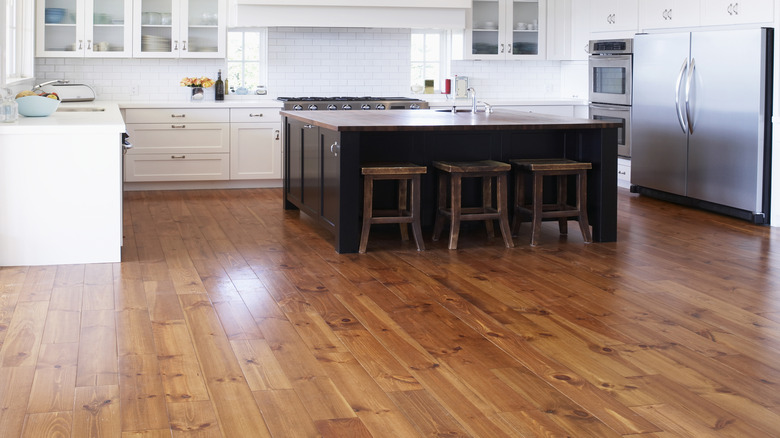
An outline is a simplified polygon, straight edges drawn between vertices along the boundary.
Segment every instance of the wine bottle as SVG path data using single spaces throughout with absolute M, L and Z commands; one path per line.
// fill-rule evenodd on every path
M 215 99 L 216 101 L 220 101 L 224 100 L 225 90 L 224 82 L 223 81 L 221 77 L 221 68 L 218 72 L 218 77 L 216 81 L 215 82 Z

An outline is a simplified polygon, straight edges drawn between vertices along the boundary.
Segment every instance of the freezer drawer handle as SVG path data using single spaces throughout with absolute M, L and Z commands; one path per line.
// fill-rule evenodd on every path
M 682 108 L 680 104 L 680 91 L 685 73 L 688 63 L 688 57 L 684 61 L 679 73 L 676 84 L 675 102 L 676 106 L 676 110 L 678 121 L 684 133 L 686 133 L 688 129 L 686 125 L 685 116 L 682 111 Z

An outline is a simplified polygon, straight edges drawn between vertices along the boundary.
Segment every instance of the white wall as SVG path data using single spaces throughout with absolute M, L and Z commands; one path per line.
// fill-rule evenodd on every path
M 401 96 L 410 95 L 410 29 L 336 28 L 270 28 L 268 36 L 268 91 L 270 97 L 312 95 Z M 37 80 L 63 79 L 90 84 L 94 87 L 99 99 L 125 101 L 185 101 L 187 90 L 177 84 L 185 76 L 215 76 L 218 69 L 225 69 L 224 60 L 149 59 L 38 58 L 36 62 Z M 452 66 L 451 73 L 468 76 L 481 99 L 566 98 L 576 95 L 585 99 L 587 70 L 584 62 L 538 61 L 455 61 Z M 131 94 L 133 84 L 138 85 L 138 95 Z

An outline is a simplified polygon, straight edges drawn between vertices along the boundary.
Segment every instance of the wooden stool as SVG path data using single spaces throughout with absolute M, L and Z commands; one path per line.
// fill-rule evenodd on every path
M 449 249 L 456 249 L 459 235 L 460 221 L 484 220 L 486 225 L 489 238 L 494 237 L 493 220 L 498 219 L 506 248 L 514 247 L 509 227 L 507 207 L 507 175 L 511 168 L 509 164 L 490 160 L 470 162 L 433 162 L 433 166 L 439 170 L 438 185 L 438 205 L 434 229 L 433 240 L 437 241 L 444 225 L 445 217 L 450 217 L 450 236 Z M 478 177 L 482 178 L 482 207 L 463 208 L 461 204 L 461 185 L 463 177 L 467 178 Z M 496 178 L 496 189 L 497 207 L 492 206 L 492 178 Z M 450 208 L 447 208 L 447 181 L 448 175 L 451 183 L 450 196 Z
M 592 241 L 587 215 L 587 170 L 593 168 L 590 162 L 581 162 L 565 159 L 520 159 L 522 160 L 510 160 L 515 170 L 515 213 L 512 230 L 516 234 L 519 228 L 522 214 L 531 215 L 532 221 L 531 246 L 536 246 L 541 232 L 542 218 L 558 218 L 560 234 L 567 234 L 567 219 L 573 217 L 577 217 L 582 233 L 584 241 L 588 243 Z M 555 204 L 543 204 L 543 180 L 544 176 L 557 176 L 557 199 Z M 576 206 L 567 205 L 567 180 L 570 175 L 577 177 L 577 189 Z M 532 204 L 525 205 L 525 174 L 533 175 L 533 188 Z
M 424 250 L 424 244 L 422 238 L 419 214 L 420 208 L 420 175 L 427 173 L 427 167 L 409 163 L 367 163 L 361 167 L 361 172 L 364 176 L 363 211 L 363 221 L 359 252 L 365 254 L 371 224 L 377 224 L 396 223 L 400 224 L 402 240 L 408 240 L 408 232 L 406 224 L 411 223 L 414 237 L 418 251 Z M 375 180 L 398 180 L 399 187 L 398 194 L 398 210 L 373 210 L 373 184 Z M 407 197 L 408 181 L 411 181 L 411 202 L 407 204 Z

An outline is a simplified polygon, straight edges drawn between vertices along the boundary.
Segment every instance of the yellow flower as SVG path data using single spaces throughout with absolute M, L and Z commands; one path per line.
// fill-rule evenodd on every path
M 180 83 L 181 86 L 194 87 L 210 87 L 215 83 L 209 78 L 204 76 L 199 78 L 197 77 L 186 77 L 181 80 Z

